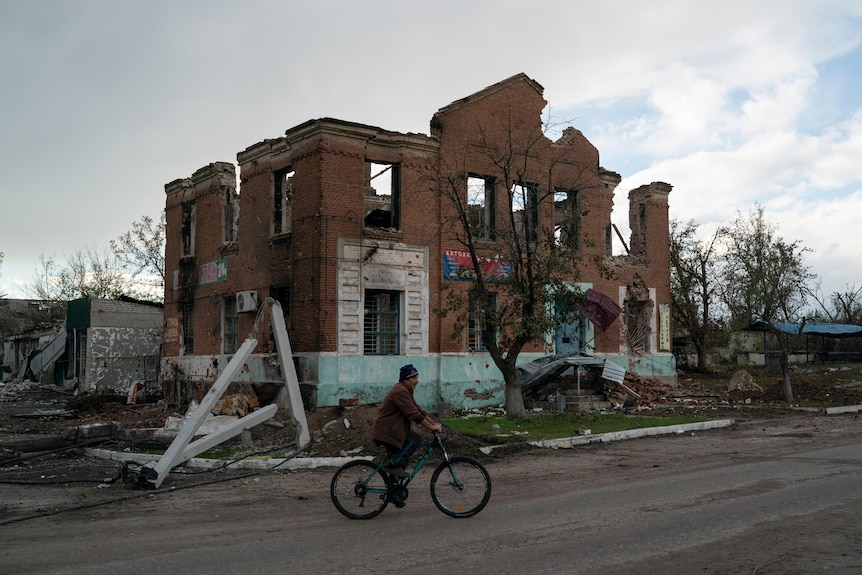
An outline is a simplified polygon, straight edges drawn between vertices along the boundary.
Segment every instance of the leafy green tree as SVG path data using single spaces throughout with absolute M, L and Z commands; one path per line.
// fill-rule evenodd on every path
M 671 293 L 674 321 L 680 329 L 675 330 L 676 333 L 687 333 L 691 339 L 697 354 L 697 370 L 704 371 L 707 367 L 707 356 L 710 339 L 720 321 L 714 310 L 718 299 L 719 272 L 718 265 L 720 260 L 719 247 L 719 233 L 714 234 L 707 243 L 697 237 L 699 225 L 693 219 L 683 227 L 675 218 L 671 222 L 670 245 Z
M 779 322 L 796 322 L 800 320 L 810 292 L 808 284 L 816 278 L 804 261 L 804 256 L 809 250 L 796 241 L 790 243 L 778 236 L 776 226 L 767 220 L 762 206 L 758 204 L 746 215 L 739 213 L 731 224 L 721 230 L 721 237 L 726 249 L 723 260 L 721 297 L 731 315 L 730 319 L 732 328 L 743 328 L 751 325 L 756 321 L 763 321 L 766 325 L 773 326 Z M 781 347 L 781 367 L 786 401 L 793 402 L 793 396 L 788 367 L 787 334 L 772 329 Z

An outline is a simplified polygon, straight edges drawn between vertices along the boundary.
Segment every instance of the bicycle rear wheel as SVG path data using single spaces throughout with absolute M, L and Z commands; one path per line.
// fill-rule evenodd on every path
M 332 501 L 339 512 L 352 519 L 370 519 L 380 514 L 390 501 L 389 488 L 389 479 L 383 474 L 375 472 L 377 466 L 370 461 L 356 460 L 347 463 L 336 471 L 331 481 L 330 492 Z
M 430 486 L 432 499 L 439 510 L 452 517 L 459 518 L 471 517 L 481 511 L 489 500 L 491 493 L 491 481 L 488 472 L 478 461 L 466 456 L 455 456 L 448 462 L 444 461 L 435 470 L 431 478 Z

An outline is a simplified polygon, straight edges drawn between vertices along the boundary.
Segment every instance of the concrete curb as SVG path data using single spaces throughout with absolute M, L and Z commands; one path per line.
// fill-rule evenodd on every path
M 736 424 L 734 419 L 722 419 L 703 422 L 627 430 L 623 431 L 591 435 L 583 435 L 572 437 L 538 441 L 527 441 L 528 445 L 544 448 L 560 449 L 572 448 L 579 445 L 608 442 L 651 436 L 674 434 L 682 434 L 687 432 L 700 431 L 728 427 Z M 489 446 L 479 449 L 484 453 L 489 454 L 493 449 L 506 446 Z
M 825 414 L 833 414 L 854 413 L 862 411 L 862 405 L 854 405 L 852 406 L 848 406 L 825 408 Z
M 178 467 L 201 469 L 214 469 L 219 468 L 253 470 L 265 470 L 280 467 L 288 470 L 303 469 L 312 469 L 320 467 L 339 467 L 345 463 L 358 459 L 372 460 L 372 456 L 358 457 L 322 457 L 318 458 L 308 457 L 284 458 L 275 458 L 255 456 L 244 459 L 228 465 L 222 460 L 199 458 L 191 458 Z M 88 448 L 83 451 L 87 455 L 103 459 L 144 464 L 160 460 L 160 455 L 120 452 L 94 448 Z
M 735 424 L 735 419 L 724 419 L 695 423 L 634 429 L 623 431 L 539 441 L 527 441 L 526 444 L 542 448 L 561 449 L 569 449 L 575 446 L 624 440 L 652 436 L 676 434 L 729 427 Z M 283 458 L 251 457 L 225 466 L 229 469 L 264 470 L 280 467 L 288 470 L 311 469 L 322 467 L 339 467 L 349 461 L 360 459 L 372 460 L 373 456 L 333 457 L 324 458 L 300 457 L 287 459 Z M 86 448 L 85 454 L 110 460 L 124 461 L 132 461 L 142 464 L 158 460 L 160 455 L 141 454 Z M 225 461 L 199 458 L 192 458 L 183 464 L 182 467 L 202 469 L 212 469 L 224 467 Z M 862 405 L 827 408 L 799 408 L 829 415 L 862 412 Z M 495 449 L 510 446 L 513 444 L 480 447 L 482 453 L 489 454 Z

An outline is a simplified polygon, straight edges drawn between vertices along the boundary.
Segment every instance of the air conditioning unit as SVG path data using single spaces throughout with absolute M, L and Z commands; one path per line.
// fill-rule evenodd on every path
M 238 313 L 253 312 L 258 309 L 258 296 L 257 291 L 253 290 L 248 291 L 241 291 L 236 293 L 236 309 Z

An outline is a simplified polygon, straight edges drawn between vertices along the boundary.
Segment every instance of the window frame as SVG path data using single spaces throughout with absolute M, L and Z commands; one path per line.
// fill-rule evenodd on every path
M 222 354 L 229 355 L 236 353 L 238 346 L 237 327 L 238 315 L 236 303 L 236 293 L 222 298 L 222 343 Z
M 467 216 L 473 238 L 493 240 L 496 236 L 496 178 L 475 173 L 469 173 L 466 180 Z M 475 203 L 473 199 L 481 197 L 481 203 Z M 474 206 L 482 208 L 474 210 Z M 481 210 L 481 218 L 477 217 Z M 479 187 L 481 182 L 481 190 Z
M 558 247 L 574 251 L 579 250 L 581 230 L 579 208 L 580 195 L 579 190 L 572 188 L 554 188 L 554 241 Z M 563 204 L 562 208 L 558 208 L 559 203 Z M 557 198 L 566 195 L 562 200 Z
M 194 303 L 186 303 L 182 305 L 182 342 L 183 346 L 182 355 L 193 355 L 194 351 Z
M 365 178 L 363 191 L 364 209 L 363 225 L 366 229 L 401 232 L 402 228 L 401 222 L 402 166 L 400 162 L 392 162 L 372 160 L 365 160 Z M 373 180 L 389 172 L 389 188 L 388 193 L 377 193 L 377 189 L 373 185 Z M 388 213 L 388 225 L 374 225 L 374 220 L 370 218 L 373 213 Z M 378 207 L 382 202 L 381 198 L 389 195 L 389 211 L 382 210 Z M 373 166 L 388 166 L 384 169 L 379 169 L 376 174 Z
M 293 182 L 296 172 L 291 166 L 285 168 L 273 171 L 272 211 L 271 230 L 271 235 L 275 235 L 291 233 L 292 229 L 292 210 Z
M 363 355 L 373 355 L 384 356 L 401 355 L 401 329 L 402 292 L 395 290 L 373 289 L 366 289 L 364 293 L 363 310 Z M 381 301 L 380 296 L 388 296 L 390 304 L 386 309 L 379 305 Z M 395 329 L 385 329 L 392 327 Z
M 475 353 L 487 352 L 489 351 L 484 345 L 483 336 L 484 325 L 486 317 L 486 305 L 478 305 L 478 298 L 470 296 L 467 324 L 467 347 L 469 351 Z M 499 296 L 497 292 L 487 292 L 487 297 L 495 310 L 499 307 Z M 498 333 L 494 329 L 494 340 L 498 341 Z
M 183 202 L 181 206 L 181 257 L 193 257 L 195 253 L 196 204 L 194 200 L 187 202 Z
M 520 231 L 522 234 L 522 240 L 532 244 L 538 241 L 540 226 L 539 199 L 539 184 L 522 180 L 514 180 L 511 190 L 513 211 L 521 211 Z
M 236 206 L 235 197 L 236 193 L 233 188 L 228 188 L 225 192 L 223 206 L 222 231 L 223 231 L 222 240 L 225 245 L 235 241 L 237 232 L 236 227 Z
M 624 304 L 624 318 L 627 336 L 627 342 L 631 351 L 642 353 L 651 353 L 650 331 L 651 317 L 651 309 L 649 301 L 633 299 L 627 299 Z

